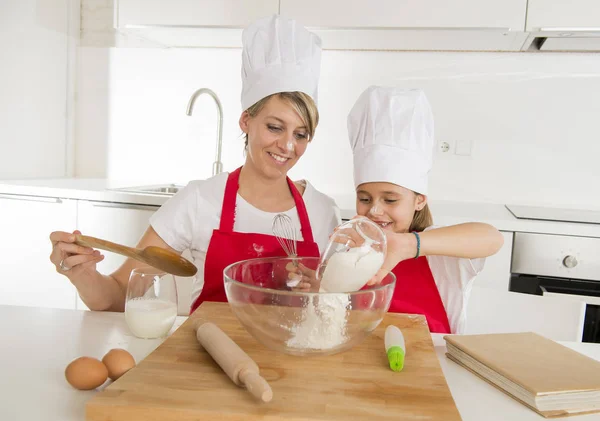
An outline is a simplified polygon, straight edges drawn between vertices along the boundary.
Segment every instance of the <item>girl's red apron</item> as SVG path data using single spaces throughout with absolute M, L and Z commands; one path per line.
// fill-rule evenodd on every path
M 451 333 L 447 315 L 436 284 L 432 274 L 426 257 L 423 256 L 416 259 L 410 259 L 400 262 L 392 271 L 397 279 L 393 296 L 389 311 L 399 313 L 420 314 L 425 315 L 431 332 L 438 333 Z
M 227 298 L 224 288 L 223 271 L 229 265 L 242 260 L 261 257 L 282 257 L 286 255 L 276 238 L 271 235 L 251 233 L 241 233 L 233 231 L 235 216 L 237 191 L 239 186 L 240 167 L 228 176 L 224 196 L 219 229 L 214 229 L 205 259 L 204 282 L 201 294 L 192 305 L 190 315 L 203 301 L 211 301 L 226 302 Z M 294 199 L 300 222 L 303 241 L 297 241 L 297 251 L 299 256 L 306 257 L 319 257 L 319 249 L 313 238 L 312 231 L 306 208 L 302 197 L 292 181 L 287 177 L 288 185 Z

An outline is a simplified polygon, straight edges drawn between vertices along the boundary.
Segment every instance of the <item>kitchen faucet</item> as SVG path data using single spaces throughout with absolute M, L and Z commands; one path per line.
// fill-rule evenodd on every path
M 213 98 L 216 104 L 217 108 L 218 125 L 217 128 L 217 138 L 215 162 L 213 164 L 212 176 L 216 175 L 222 172 L 223 168 L 223 165 L 221 161 L 222 139 L 222 125 L 223 121 L 222 114 L 222 105 L 217 95 L 211 90 L 207 88 L 201 88 L 194 92 L 189 101 L 187 106 L 186 115 L 191 116 L 196 98 L 202 94 L 208 94 Z

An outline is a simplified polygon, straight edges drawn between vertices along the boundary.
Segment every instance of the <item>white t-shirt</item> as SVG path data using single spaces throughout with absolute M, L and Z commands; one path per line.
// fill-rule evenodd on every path
M 432 274 L 437 286 L 440 296 L 446 311 L 452 334 L 458 334 L 463 333 L 466 322 L 466 309 L 473 282 L 477 275 L 483 270 L 485 263 L 485 258 L 480 258 L 472 259 L 433 255 L 426 257 L 428 261 Z M 440 226 L 432 226 L 425 229 L 425 231 L 440 228 Z
M 206 180 L 199 180 L 191 182 L 163 205 L 150 219 L 150 224 L 160 237 L 171 247 L 180 252 L 189 249 L 198 270 L 193 282 L 192 291 L 192 304 L 200 294 L 204 283 L 204 271 L 206 254 L 213 231 L 219 227 L 225 187 L 229 173 L 224 172 Z M 341 222 L 340 212 L 334 200 L 317 190 L 309 182 L 304 182 L 306 188 L 303 194 L 303 198 L 309 218 L 314 239 L 322 253 L 328 243 L 330 234 Z M 255 233 L 272 235 L 272 224 L 276 214 L 262 211 L 249 204 L 238 194 L 236 200 L 236 213 L 234 225 L 234 232 Z M 303 240 L 301 233 L 298 213 L 295 207 L 284 213 L 291 217 L 296 229 L 296 237 L 298 241 Z

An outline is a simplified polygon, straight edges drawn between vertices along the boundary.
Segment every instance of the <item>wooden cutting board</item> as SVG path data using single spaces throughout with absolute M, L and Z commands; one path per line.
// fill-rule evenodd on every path
M 86 405 L 86 421 L 211 420 L 284 420 L 288 421 L 327 420 L 393 420 L 408 419 L 453 421 L 461 419 L 441 370 L 424 317 L 388 313 L 375 331 L 362 343 L 343 353 L 320 357 L 296 357 L 270 351 L 248 334 L 235 317 L 226 303 L 205 302 L 185 323 L 154 351 L 133 369 L 93 397 Z M 270 403 L 260 404 L 244 389 L 236 386 L 197 342 L 190 319 L 202 317 L 213 322 L 229 335 L 259 365 L 262 375 L 272 387 L 273 399 Z M 404 370 L 396 373 L 390 370 L 384 348 L 384 330 L 391 323 L 402 329 L 406 341 L 407 353 Z

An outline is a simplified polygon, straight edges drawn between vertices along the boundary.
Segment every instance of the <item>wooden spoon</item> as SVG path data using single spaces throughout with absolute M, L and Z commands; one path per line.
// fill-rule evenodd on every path
M 197 268 L 193 263 L 174 252 L 160 247 L 151 246 L 141 249 L 128 247 L 93 237 L 82 235 L 75 235 L 75 243 L 81 246 L 100 249 L 112 252 L 129 257 L 171 274 L 178 276 L 194 276 L 197 272 Z

